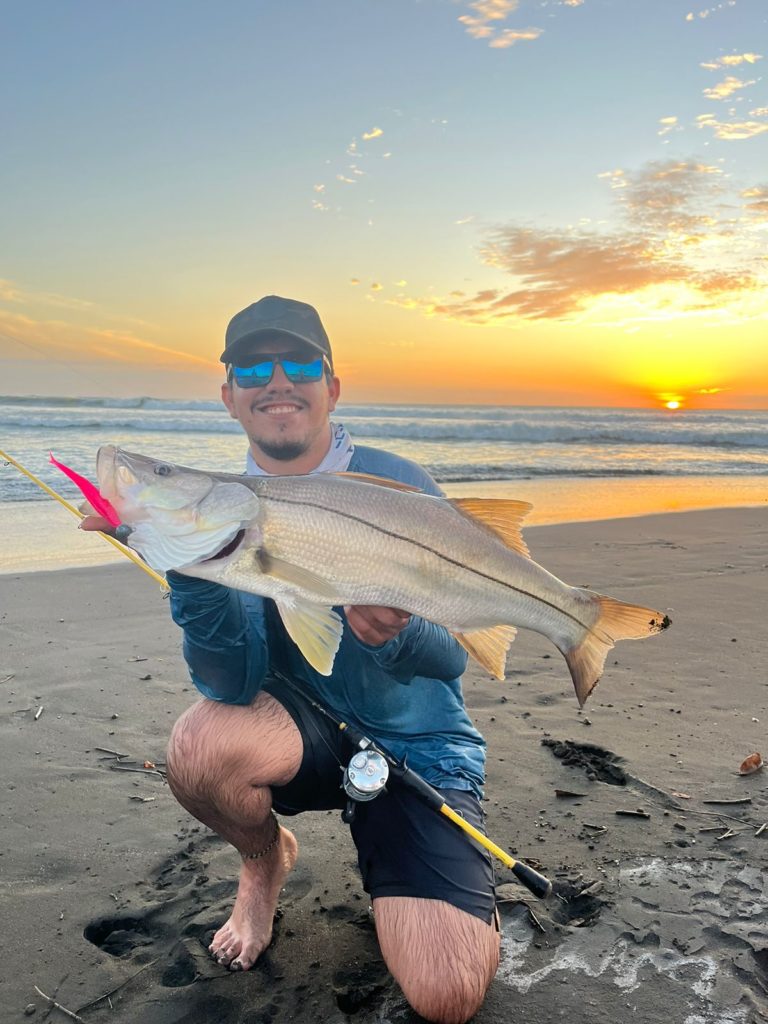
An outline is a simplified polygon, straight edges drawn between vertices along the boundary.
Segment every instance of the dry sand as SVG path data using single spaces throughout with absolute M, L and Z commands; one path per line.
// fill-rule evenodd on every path
M 663 637 L 617 647 L 585 712 L 579 712 L 563 660 L 541 637 L 522 633 L 514 644 L 503 685 L 472 668 L 464 680 L 468 706 L 488 741 L 487 822 L 492 839 L 541 867 L 556 882 L 556 895 L 539 904 L 501 868 L 502 964 L 477 1024 L 662 1020 L 674 1024 L 733 1024 L 763 1020 L 768 997 L 768 830 L 755 834 L 768 817 L 767 770 L 743 778 L 736 773 L 744 756 L 765 748 L 768 701 L 766 614 L 768 607 L 768 514 L 763 508 L 681 513 L 528 529 L 526 535 L 534 557 L 563 578 L 625 599 L 669 610 L 675 624 Z M 3 924 L 0 1021 L 42 1020 L 48 1011 L 35 985 L 93 1024 L 257 1024 L 287 1021 L 405 1022 L 414 1019 L 381 961 L 347 830 L 335 812 L 294 819 L 302 856 L 282 895 L 274 943 L 251 973 L 231 975 L 206 958 L 204 946 L 234 897 L 237 855 L 177 807 L 159 771 L 125 771 L 161 761 L 172 721 L 195 697 L 180 656 L 180 636 L 155 585 L 128 565 L 0 576 L 0 738 L 3 760 L 0 914 Z M 617 815 L 642 808 L 648 818 Z M 556 789 L 584 795 L 558 799 Z M 712 799 L 749 801 L 714 805 Z

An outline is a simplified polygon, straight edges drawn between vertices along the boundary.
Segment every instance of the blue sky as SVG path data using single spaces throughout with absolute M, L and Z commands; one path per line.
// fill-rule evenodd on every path
M 351 398 L 498 401 L 629 401 L 662 390 L 726 396 L 735 404 L 768 404 L 768 367 L 765 362 L 768 181 L 767 5 L 761 0 L 729 0 L 701 8 L 673 0 L 396 0 L 106 3 L 49 2 L 4 4 L 0 180 L 0 391 L 210 396 L 217 384 L 220 340 L 230 315 L 265 293 L 291 294 L 317 305 L 332 335 Z M 668 361 L 670 380 L 639 364 L 634 346 Z

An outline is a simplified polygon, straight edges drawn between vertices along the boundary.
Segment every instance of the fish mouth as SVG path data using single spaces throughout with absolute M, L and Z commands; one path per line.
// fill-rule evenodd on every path
M 203 564 L 225 558 L 234 552 L 242 542 L 245 536 L 246 531 L 243 527 L 235 535 L 232 539 L 228 542 L 216 553 L 203 560 Z

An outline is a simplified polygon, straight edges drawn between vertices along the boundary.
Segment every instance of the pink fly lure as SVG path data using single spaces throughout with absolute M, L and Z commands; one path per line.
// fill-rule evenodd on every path
M 108 520 L 114 526 L 120 526 L 120 518 L 108 500 L 101 495 L 96 486 L 84 477 L 57 460 L 51 452 L 49 456 L 49 461 L 73 481 L 96 512 Z

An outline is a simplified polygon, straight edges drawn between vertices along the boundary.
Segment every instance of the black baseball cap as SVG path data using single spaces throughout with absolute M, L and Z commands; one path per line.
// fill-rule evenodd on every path
M 234 316 L 227 327 L 225 339 L 225 348 L 219 360 L 226 364 L 237 364 L 238 356 L 246 355 L 249 347 L 252 343 L 274 335 L 287 336 L 306 344 L 327 356 L 332 369 L 333 363 L 330 342 L 316 309 L 310 305 L 299 301 L 274 295 L 262 298 Z

